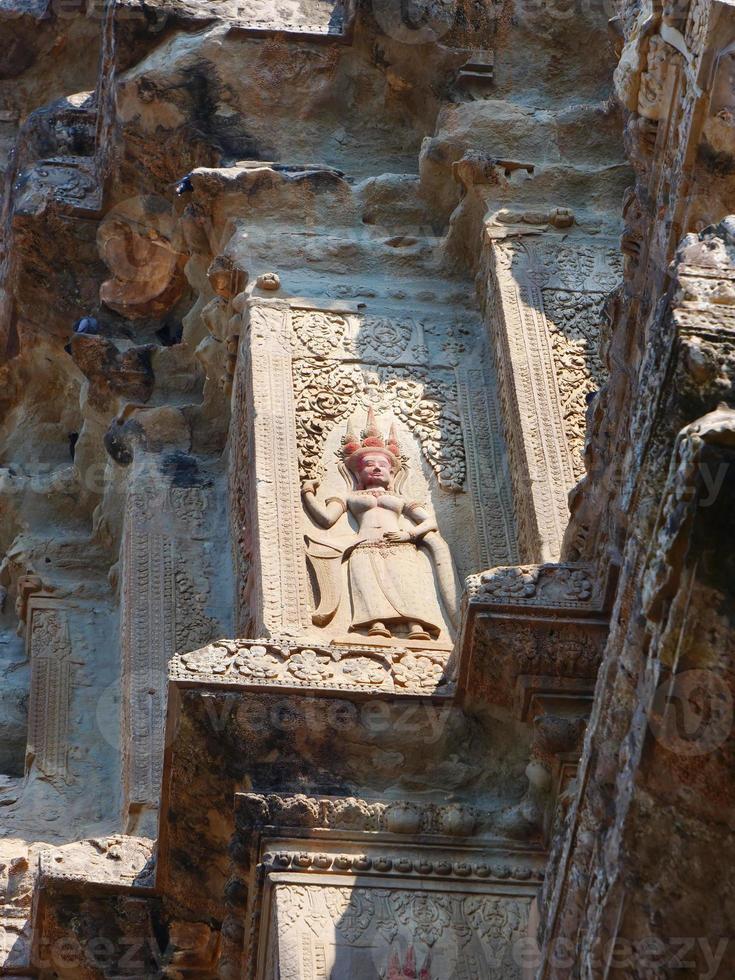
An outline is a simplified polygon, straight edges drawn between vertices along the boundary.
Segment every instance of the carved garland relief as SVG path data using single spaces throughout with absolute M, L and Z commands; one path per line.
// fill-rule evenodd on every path
M 370 648 L 340 648 L 331 646 L 291 644 L 284 640 L 222 641 L 175 658 L 171 665 L 171 676 L 178 678 L 196 678 L 212 682 L 226 680 L 233 683 L 315 687 L 351 690 L 400 690 L 419 693 L 449 693 L 453 686 L 445 675 L 446 653 L 416 652 L 394 647 L 383 653 Z
M 471 980 L 512 979 L 521 976 L 521 969 L 513 954 L 513 945 L 526 934 L 530 900 L 507 896 L 367 887 L 279 883 L 274 889 L 278 923 L 279 971 L 280 980 L 305 980 L 309 977 L 366 980 L 379 976 L 395 978 L 413 977 L 425 980 L 444 980 L 449 976 L 461 976 Z

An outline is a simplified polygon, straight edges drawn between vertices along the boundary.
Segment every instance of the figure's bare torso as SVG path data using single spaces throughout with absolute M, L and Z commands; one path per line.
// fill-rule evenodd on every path
M 347 498 L 347 504 L 349 511 L 358 523 L 358 531 L 361 536 L 368 539 L 382 539 L 386 532 L 399 530 L 399 519 L 404 507 L 405 501 L 401 498 L 389 492 L 377 490 L 364 490 L 349 494 Z

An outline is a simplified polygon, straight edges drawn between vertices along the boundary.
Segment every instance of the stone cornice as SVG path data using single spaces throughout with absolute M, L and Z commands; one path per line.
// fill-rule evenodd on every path
M 219 640 L 199 650 L 176 656 L 169 665 L 169 677 L 175 682 L 231 685 L 245 688 L 253 686 L 304 691 L 312 690 L 450 696 L 455 687 L 445 674 L 448 651 L 402 647 L 340 646 L 272 638 L 252 640 Z

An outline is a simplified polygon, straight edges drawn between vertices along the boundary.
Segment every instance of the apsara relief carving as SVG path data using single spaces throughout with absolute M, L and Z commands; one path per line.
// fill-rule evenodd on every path
M 480 324 L 455 314 L 443 321 L 436 313 L 408 315 L 397 311 L 371 313 L 345 304 L 324 309 L 294 306 L 290 312 L 293 386 L 294 390 L 299 477 L 302 482 L 323 480 L 329 468 L 334 432 L 356 416 L 371 409 L 378 415 L 391 416 L 414 436 L 428 469 L 427 478 L 442 490 L 459 496 L 467 493 L 474 513 L 473 562 L 463 573 L 499 562 L 517 560 L 516 534 L 496 380 L 484 354 L 478 362 L 478 346 L 483 349 L 486 342 Z
M 306 481 L 301 489 L 305 510 L 314 523 L 330 534 L 307 531 L 307 553 L 319 586 L 320 600 L 312 618 L 316 626 L 325 626 L 332 620 L 342 599 L 341 564 L 347 562 L 351 619 L 350 630 L 371 636 L 390 637 L 401 634 L 412 640 L 437 639 L 442 631 L 444 618 L 438 604 L 452 623 L 456 622 L 456 587 L 451 555 L 438 530 L 433 512 L 422 502 L 407 499 L 402 492 L 406 474 L 406 461 L 398 444 L 394 427 L 384 439 L 370 409 L 365 429 L 359 437 L 349 428 L 342 441 L 340 469 L 349 489 L 320 503 L 317 497 L 318 481 Z M 358 529 L 341 532 L 332 530 L 345 513 L 350 515 Z

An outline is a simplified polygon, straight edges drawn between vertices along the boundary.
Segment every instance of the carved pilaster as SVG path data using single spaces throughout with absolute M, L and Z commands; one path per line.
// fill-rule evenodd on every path
M 235 404 L 234 423 L 242 431 L 237 435 L 248 460 L 235 459 L 230 462 L 235 471 L 247 467 L 252 475 L 247 482 L 247 500 L 236 505 L 240 508 L 235 519 L 250 526 L 246 532 L 250 553 L 244 567 L 241 555 L 240 574 L 248 576 L 248 582 L 239 584 L 247 593 L 252 633 L 262 635 L 303 633 L 310 624 L 301 510 L 288 305 L 279 301 L 249 300 L 245 312 L 245 328 L 242 335 L 234 394 Z M 244 529 L 240 526 L 237 536 L 242 541 Z
M 502 434 L 502 427 L 495 375 L 488 377 L 487 369 L 457 370 L 458 401 L 463 422 L 468 466 L 468 482 L 472 497 L 479 540 L 479 556 L 483 566 L 505 563 L 512 564 L 519 559 L 515 527 L 512 520 L 513 504 L 509 467 Z
M 487 309 L 498 365 L 501 404 L 509 446 L 521 548 L 525 560 L 555 560 L 560 554 L 562 537 L 569 519 L 567 494 L 583 473 L 582 458 L 585 424 L 585 396 L 599 387 L 603 379 L 597 348 L 602 303 L 605 293 L 616 285 L 620 274 L 619 261 L 610 242 L 598 247 L 577 243 L 550 242 L 536 245 L 523 240 L 496 241 L 488 237 L 489 267 Z
M 141 488 L 128 493 L 124 530 L 122 612 L 123 699 L 123 761 L 125 796 L 128 810 L 156 803 L 159 791 L 163 750 L 163 731 L 166 666 L 175 651 L 174 567 L 174 543 L 154 518 L 154 492 Z
M 66 781 L 68 777 L 68 761 L 72 666 L 72 650 L 67 613 L 55 600 L 42 597 L 31 597 L 28 601 L 27 649 L 31 667 L 29 722 L 26 761 L 27 769 L 33 768 L 53 781 Z
M 208 491 L 201 486 L 171 487 L 154 462 L 143 456 L 131 477 L 131 487 L 127 498 L 123 537 L 122 568 L 122 679 L 123 695 L 122 742 L 125 804 L 128 812 L 158 805 L 163 757 L 167 667 L 176 650 L 182 651 L 212 638 L 217 627 L 206 611 L 209 573 L 195 540 L 206 535 L 204 519 L 209 502 Z

